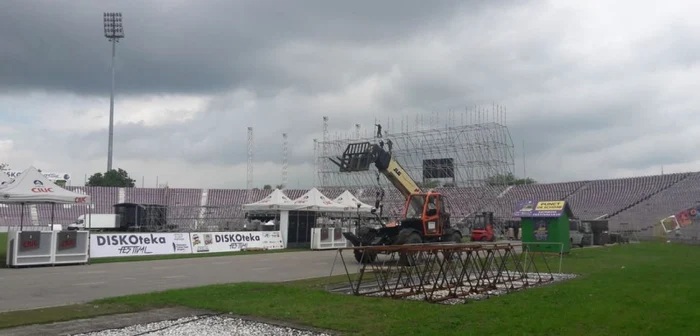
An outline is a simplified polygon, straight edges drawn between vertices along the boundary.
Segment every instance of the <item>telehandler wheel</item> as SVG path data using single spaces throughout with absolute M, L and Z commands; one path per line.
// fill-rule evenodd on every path
M 449 242 L 456 243 L 458 244 L 462 242 L 462 235 L 458 232 L 452 232 L 454 233 L 450 234 L 448 239 L 446 240 Z
M 355 250 L 354 252 L 354 256 L 357 262 L 363 264 L 369 264 L 375 261 L 377 257 L 377 254 L 366 250 Z
M 416 234 L 415 232 L 410 234 L 404 244 L 419 244 L 423 243 L 422 237 L 417 233 Z
M 399 240 L 397 241 L 398 245 L 415 244 L 419 244 L 423 243 L 422 237 L 417 232 L 404 230 L 399 233 Z M 399 265 L 412 266 L 416 265 L 416 260 L 413 258 L 409 258 L 407 254 L 400 252 L 399 259 Z

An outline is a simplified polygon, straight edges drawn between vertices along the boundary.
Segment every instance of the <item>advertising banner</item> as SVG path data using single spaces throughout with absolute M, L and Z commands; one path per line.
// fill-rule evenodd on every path
M 231 252 L 249 249 L 281 249 L 284 247 L 280 231 L 256 231 L 254 232 L 198 232 L 190 234 L 192 251 L 194 253 L 204 253 Z
M 71 175 L 67 173 L 55 172 L 41 172 L 46 178 L 53 182 L 58 181 L 71 181 Z M 23 171 L 13 170 L 3 170 L 2 172 L 6 174 L 10 178 L 14 179 L 20 176 Z
M 192 247 L 189 233 L 126 233 L 104 234 L 90 234 L 90 258 L 133 256 L 146 255 L 187 254 L 192 253 Z
M 700 215 L 699 217 L 700 212 L 695 206 L 690 208 L 686 209 L 675 214 L 675 217 L 678 223 L 681 228 L 691 225 L 700 221 Z
M 19 252 L 26 252 L 40 249 L 41 245 L 41 231 L 23 231 L 19 233 L 19 242 L 18 244 L 19 248 Z M 50 244 L 50 240 L 48 243 Z
M 535 240 L 540 241 L 547 241 L 548 237 L 548 226 L 546 220 L 537 220 L 534 224 L 534 236 Z
M 88 239 L 89 233 L 86 231 L 72 231 L 54 231 L 55 246 L 54 253 L 54 265 L 67 264 L 76 264 L 87 263 L 89 259 L 88 252 L 89 254 L 88 247 L 89 243 Z
M 57 250 L 60 251 L 66 250 L 73 249 L 77 248 L 77 232 L 71 231 L 61 231 L 57 233 Z
M 565 209 L 566 203 L 565 201 L 547 201 L 525 200 L 517 202 L 515 211 L 513 215 L 515 217 L 558 217 L 562 215 Z

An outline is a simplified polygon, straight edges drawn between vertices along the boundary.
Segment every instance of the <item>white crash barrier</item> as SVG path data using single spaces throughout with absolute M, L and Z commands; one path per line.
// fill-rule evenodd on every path
M 94 233 L 70 230 L 71 231 L 12 231 L 8 232 L 7 257 L 6 262 L 9 267 L 72 264 L 88 263 L 90 258 L 121 257 L 155 255 L 190 254 L 228 252 L 247 250 L 285 249 L 281 231 L 218 232 L 148 233 Z
M 201 253 L 231 252 L 236 251 L 258 249 L 284 249 L 284 244 L 283 239 L 280 231 L 252 231 L 250 232 L 199 232 L 190 234 L 192 250 L 194 254 Z
M 89 260 L 89 231 L 72 231 L 53 231 L 55 237 L 54 241 L 55 245 L 53 249 L 54 253 L 54 265 L 67 264 L 78 264 L 87 263 Z
M 52 265 L 69 264 L 80 264 L 87 263 L 89 259 L 88 246 L 88 231 L 9 231 L 8 237 L 6 264 L 10 267 Z
M 191 254 L 192 250 L 189 233 L 170 233 L 94 233 L 90 235 L 90 257 L 93 258 L 156 255 L 183 254 Z
M 347 247 L 351 247 L 352 245 L 341 233 L 348 231 L 355 233 L 355 228 L 312 228 L 311 233 L 311 249 L 316 250 L 331 249 Z
M 249 232 L 203 232 L 181 233 L 93 233 L 90 237 L 90 257 L 94 258 L 181 254 L 227 252 L 256 249 L 284 249 L 281 231 L 251 231 Z

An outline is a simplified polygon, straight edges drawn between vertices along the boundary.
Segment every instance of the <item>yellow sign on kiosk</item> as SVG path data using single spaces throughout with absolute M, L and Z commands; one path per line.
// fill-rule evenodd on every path
M 563 210 L 565 205 L 565 201 L 541 201 L 537 203 L 535 210 L 538 211 L 559 211 Z

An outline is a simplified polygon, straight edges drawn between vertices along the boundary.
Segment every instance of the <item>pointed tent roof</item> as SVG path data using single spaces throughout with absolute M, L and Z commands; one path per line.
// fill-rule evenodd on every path
M 287 206 L 287 207 L 295 205 L 293 201 L 288 197 L 279 189 L 276 188 L 273 192 L 263 199 L 253 203 L 245 204 L 241 207 L 244 211 L 267 210 L 278 210 L 283 207 Z
M 367 204 L 362 202 L 355 197 L 350 191 L 347 190 L 332 201 L 350 208 L 352 210 L 356 210 L 359 203 L 360 206 L 359 212 L 370 212 L 373 207 Z
M 294 201 L 294 206 L 292 210 L 305 210 L 310 211 L 333 212 L 343 212 L 350 211 L 350 208 L 335 202 L 324 195 L 316 188 L 313 188 L 305 194 L 295 200 Z
M 79 194 L 62 188 L 49 180 L 33 166 L 25 170 L 20 176 L 9 182 L 0 186 L 0 203 L 49 203 L 72 204 L 81 204 L 90 203 L 90 195 Z
M 0 186 L 5 185 L 3 184 L 9 183 L 12 179 L 5 173 L 1 171 L 0 172 Z

